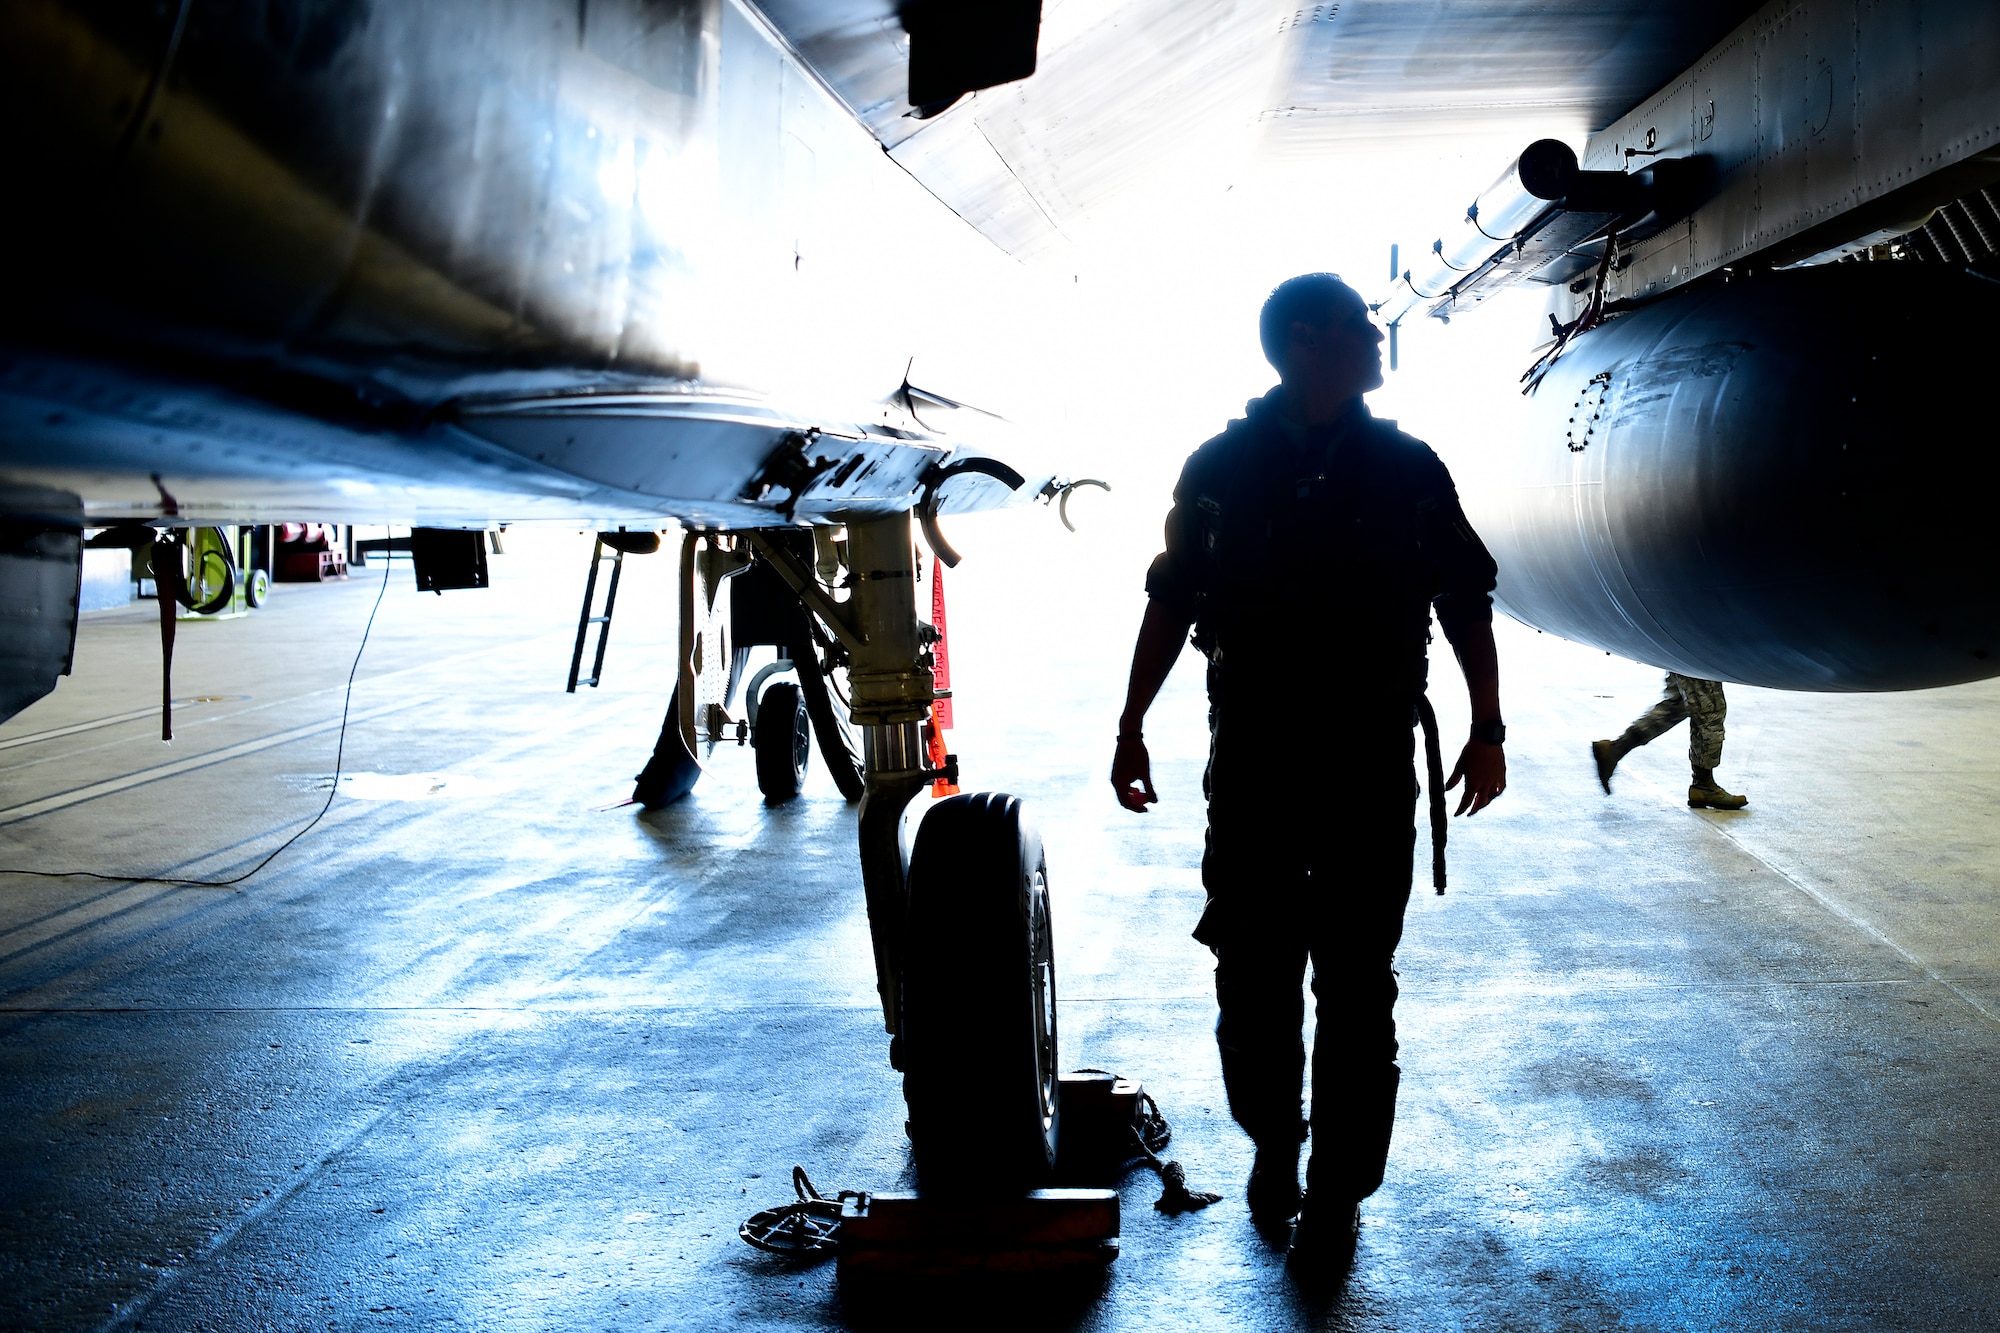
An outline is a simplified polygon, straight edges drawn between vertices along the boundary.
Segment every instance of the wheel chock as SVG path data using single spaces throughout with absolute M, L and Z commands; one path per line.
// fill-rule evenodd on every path
M 1143 1137 L 1145 1126 L 1142 1084 L 1106 1071 L 1084 1070 L 1059 1075 L 1062 1127 L 1055 1178 L 1066 1184 L 1114 1184 L 1129 1164 L 1144 1154 Z
M 863 1194 L 842 1203 L 837 1260 L 842 1275 L 957 1276 L 984 1273 L 1042 1273 L 1101 1268 L 1118 1257 L 1120 1238 L 1119 1196 L 1111 1189 L 1043 1189 L 1016 1196 L 944 1197 L 905 1192 Z

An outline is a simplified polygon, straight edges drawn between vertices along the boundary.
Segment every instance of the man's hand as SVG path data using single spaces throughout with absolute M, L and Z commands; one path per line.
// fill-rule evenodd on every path
M 1172 610 L 1162 601 L 1150 598 L 1136 640 L 1126 702 L 1118 721 L 1118 740 L 1110 777 L 1121 806 L 1139 814 L 1158 801 L 1150 776 L 1150 758 L 1141 734 L 1144 717 L 1183 649 L 1191 622 L 1190 618 Z
M 1447 790 L 1455 788 L 1464 780 L 1465 788 L 1455 815 L 1475 814 L 1500 796 L 1506 788 L 1506 766 L 1503 747 L 1476 740 L 1468 740 L 1446 785 Z
M 1146 807 L 1158 801 L 1150 776 L 1150 756 L 1142 737 L 1132 736 L 1118 739 L 1111 772 L 1111 780 L 1119 802 L 1124 808 L 1137 813 L 1146 813 Z

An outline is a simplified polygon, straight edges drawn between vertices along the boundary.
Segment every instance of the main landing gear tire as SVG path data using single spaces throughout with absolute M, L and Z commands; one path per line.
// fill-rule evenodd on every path
M 680 799 L 693 789 L 702 771 L 695 757 L 686 747 L 679 728 L 679 687 L 675 686 L 670 696 L 664 724 L 652 755 L 640 774 L 636 776 L 633 800 L 648 809 L 658 809 Z
M 182 606 L 200 615 L 215 615 L 229 608 L 236 592 L 236 572 L 229 551 L 229 544 L 220 529 L 207 527 L 189 530 L 183 539 L 181 549 L 183 564 L 181 586 L 176 596 Z
M 798 641 L 805 646 L 793 650 L 794 668 L 822 758 L 842 795 L 849 803 L 858 802 L 866 791 L 862 763 L 852 730 L 840 712 L 827 678 L 814 658 L 810 634 L 802 632 Z
M 789 801 L 800 793 L 809 762 L 812 740 L 806 705 L 799 686 L 791 682 L 776 682 L 765 690 L 758 708 L 756 725 L 752 739 L 759 789 L 770 803 Z
M 901 1054 L 915 1160 L 923 1189 L 940 1192 L 1019 1191 L 1046 1185 L 1055 1165 L 1059 1128 L 1056 998 L 1045 857 L 1039 835 L 1026 820 L 1019 799 L 998 792 L 953 796 L 934 805 L 918 831 L 908 874 L 909 901 L 902 988 Z

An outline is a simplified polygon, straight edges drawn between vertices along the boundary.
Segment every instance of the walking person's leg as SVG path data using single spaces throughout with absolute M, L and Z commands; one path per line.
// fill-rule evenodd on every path
M 1392 1138 L 1400 1076 L 1394 1007 L 1399 993 L 1393 963 L 1412 883 L 1417 787 L 1406 735 L 1398 738 L 1400 754 L 1384 743 L 1380 760 L 1356 767 L 1366 776 L 1345 793 L 1345 813 L 1313 863 L 1308 917 L 1317 1016 L 1312 1060 L 1311 1143 L 1305 1202 L 1293 1243 L 1294 1253 L 1307 1262 L 1337 1268 L 1352 1248 L 1359 1224 L 1359 1203 L 1382 1185 Z
M 1307 1171 L 1307 1197 L 1332 1204 L 1341 1212 L 1375 1192 L 1382 1182 L 1391 1143 L 1400 1075 L 1394 1007 L 1399 995 L 1393 964 L 1409 893 L 1407 882 L 1399 893 L 1387 892 L 1375 902 L 1355 902 L 1342 911 L 1342 921 L 1318 932 L 1312 957 L 1316 1020 L 1312 1067 L 1311 1159 Z
M 1661 700 L 1638 718 L 1617 738 L 1594 741 L 1591 748 L 1601 786 L 1607 795 L 1611 790 L 1611 778 L 1618 763 L 1633 750 L 1646 744 L 1690 716 L 1688 702 L 1678 683 L 1689 679 L 1669 672 L 1666 676 Z
M 1216 1037 L 1226 1095 L 1232 1116 L 1257 1146 L 1246 1194 L 1253 1220 L 1263 1227 L 1283 1227 L 1299 1209 L 1298 1171 L 1303 1132 L 1305 936 L 1294 917 L 1304 879 L 1303 865 L 1284 853 L 1285 834 L 1266 821 L 1219 819 L 1213 805 L 1202 871 L 1209 902 L 1193 934 L 1215 954 L 1217 1009 Z
M 1727 708 L 1723 685 L 1719 682 L 1679 676 L 1673 677 L 1687 702 L 1690 720 L 1689 758 L 1691 769 L 1689 804 L 1695 808 L 1740 809 L 1747 805 L 1747 797 L 1728 792 L 1717 783 L 1713 772 L 1720 764 L 1723 749 Z
M 1217 1044 L 1230 1113 L 1257 1147 L 1245 1196 L 1254 1222 L 1264 1226 L 1283 1226 L 1299 1209 L 1299 1162 L 1304 1124 L 1302 1109 L 1305 1056 L 1303 1036 L 1306 949 L 1296 930 L 1262 938 L 1236 937 L 1216 946 Z

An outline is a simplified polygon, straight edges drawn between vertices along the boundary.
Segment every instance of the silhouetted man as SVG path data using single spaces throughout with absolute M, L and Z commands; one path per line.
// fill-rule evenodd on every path
M 1121 804 L 1138 813 L 1157 800 L 1140 725 L 1190 631 L 1207 658 L 1212 746 L 1204 784 L 1209 804 L 1203 877 L 1208 903 L 1194 934 L 1217 956 L 1218 1042 L 1231 1112 L 1258 1146 L 1247 1199 L 1260 1226 L 1280 1226 L 1297 1214 L 1292 1254 L 1322 1267 L 1345 1262 L 1359 1225 L 1359 1202 L 1382 1183 L 1398 1086 L 1393 959 L 1411 886 L 1416 790 L 1412 732 L 1425 681 L 1432 607 L 1467 676 L 1473 728 L 1448 785 L 1466 782 L 1458 813 L 1477 812 L 1505 790 L 1505 762 L 1490 606 L 1496 566 L 1464 517 L 1447 469 L 1424 444 L 1371 417 L 1361 395 L 1382 384 L 1379 332 L 1360 297 L 1331 274 L 1310 274 L 1281 283 L 1263 306 L 1259 339 L 1282 382 L 1187 460 L 1167 519 L 1165 550 L 1154 562 L 1111 774 Z M 1318 1010 L 1306 1193 L 1299 1193 L 1305 966 L 1310 959 Z

